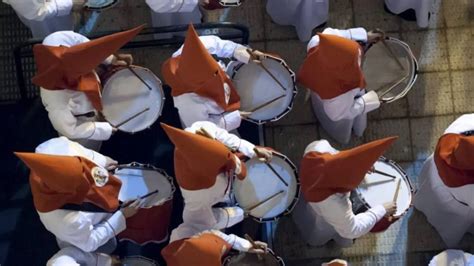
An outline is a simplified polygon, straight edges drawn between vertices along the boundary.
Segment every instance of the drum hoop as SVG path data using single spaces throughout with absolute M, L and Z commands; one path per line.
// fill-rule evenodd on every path
M 118 4 L 119 0 L 114 0 L 113 2 L 107 5 L 100 7 L 91 7 L 87 6 L 87 3 L 84 5 L 86 9 L 93 11 L 102 11 L 112 8 L 117 4 Z
M 241 5 L 243 3 L 239 0 L 235 3 L 227 3 L 223 2 L 225 1 L 219 0 L 219 4 L 223 7 L 237 7 Z
M 144 67 L 132 65 L 128 67 L 135 69 L 142 69 L 148 72 L 154 76 L 158 81 L 160 85 L 156 89 L 160 91 L 162 102 L 158 114 L 156 117 L 147 128 L 143 129 L 144 130 L 145 130 L 151 127 L 158 119 L 162 114 L 165 103 L 166 98 L 163 89 L 163 84 L 161 80 L 149 69 Z M 123 70 L 127 69 L 127 67 L 119 67 L 109 71 L 113 72 L 105 81 L 103 85 L 103 89 L 104 91 L 107 86 L 107 84 L 110 79 L 117 73 Z M 132 134 L 132 135 L 141 131 L 143 130 L 135 131 L 125 131 L 118 128 L 118 130 L 125 133 Z M 108 123 L 108 117 L 104 114 L 103 113 L 104 118 Z
M 387 100 L 384 100 L 385 103 L 390 103 L 400 99 L 406 96 L 406 95 L 412 88 L 414 84 L 417 79 L 419 71 L 419 67 L 418 62 L 411 49 L 408 44 L 404 42 L 399 39 L 392 37 L 388 36 L 384 38 L 387 40 L 392 41 L 397 43 L 401 45 L 408 54 L 408 55 L 412 60 L 414 68 L 413 71 L 413 75 L 411 81 L 402 92 L 395 96 Z M 366 46 L 364 50 L 364 56 L 362 60 L 362 67 L 363 65 L 366 57 L 365 56 L 366 52 L 373 46 L 373 43 L 371 43 Z
M 265 120 L 258 119 L 254 119 L 249 117 L 244 118 L 244 120 L 260 125 L 264 124 L 268 122 L 274 122 L 279 120 L 291 111 L 294 104 L 295 98 L 297 93 L 296 76 L 294 72 L 283 59 L 267 54 L 265 54 L 264 58 L 269 58 L 277 61 L 282 65 L 290 72 L 290 76 L 293 84 L 292 88 L 292 95 L 289 106 L 283 111 L 279 114 L 272 118 Z M 239 63 L 234 67 L 233 72 L 231 78 L 233 80 L 235 76 L 238 72 L 242 66 L 247 65 L 243 63 Z
M 412 182 L 409 177 L 405 170 L 399 166 L 396 162 L 381 155 L 377 161 L 381 161 L 389 164 L 395 168 L 402 176 L 403 180 L 405 180 L 408 185 L 409 190 L 411 197 L 411 201 L 409 206 L 404 212 L 397 216 L 392 216 L 395 218 L 399 218 L 405 215 L 409 210 L 413 203 L 414 193 L 415 195 L 416 190 L 413 185 Z M 371 207 L 368 203 L 362 196 L 362 195 L 357 188 L 355 190 L 358 197 L 365 207 L 369 208 Z
M 268 253 L 272 255 L 280 264 L 280 266 L 285 266 L 285 264 L 283 260 L 280 256 L 276 255 L 274 251 L 272 249 L 268 248 L 267 249 Z M 243 252 L 239 252 L 239 253 L 228 255 L 225 257 L 222 263 L 222 265 L 227 265 L 233 257 L 240 255 Z
M 295 197 L 290 205 L 283 212 L 276 216 L 269 218 L 264 218 L 256 217 L 252 215 L 247 215 L 256 221 L 256 222 L 263 223 L 272 221 L 276 221 L 282 217 L 287 215 L 292 212 L 299 200 L 300 190 L 300 182 L 297 169 L 295 165 L 291 162 L 288 157 L 283 154 L 273 150 L 273 154 L 282 159 L 290 165 L 293 170 L 295 176 L 296 182 L 296 192 Z M 250 158 L 248 158 L 244 161 L 246 162 L 250 160 Z M 238 206 L 238 202 L 236 200 L 237 204 Z M 235 199 L 235 194 L 234 197 Z
M 149 258 L 138 255 L 131 255 L 133 256 L 128 256 L 121 258 L 121 260 L 128 259 L 136 259 L 149 262 L 156 266 L 158 265 L 157 262 Z
M 173 200 L 175 191 L 176 191 L 176 188 L 173 182 L 173 178 L 167 174 L 165 170 L 156 167 L 150 164 L 144 164 L 136 162 L 131 162 L 131 163 L 117 166 L 117 170 L 124 169 L 139 169 L 155 171 L 159 173 L 167 179 L 171 186 L 171 192 L 169 196 L 167 197 L 162 205 L 156 205 L 144 207 L 140 208 L 142 209 L 150 209 L 155 207 L 164 205 L 164 203 Z

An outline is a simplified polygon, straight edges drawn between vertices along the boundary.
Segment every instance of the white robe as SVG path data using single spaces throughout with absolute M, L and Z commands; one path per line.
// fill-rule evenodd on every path
M 203 97 L 195 93 L 185 93 L 173 98 L 174 102 L 174 106 L 178 109 L 179 114 L 184 127 L 190 127 L 194 122 L 201 121 L 209 121 L 228 131 L 230 131 L 239 127 L 241 122 L 241 117 L 238 110 L 231 112 L 225 112 L 215 101 L 205 97 Z M 245 51 L 246 48 L 242 45 L 227 40 L 223 40 L 216 36 L 201 36 L 199 38 L 209 52 L 209 53 L 221 58 L 234 58 L 243 63 L 248 63 L 250 58 L 248 54 Z M 229 101 L 230 93 L 230 89 L 228 86 L 224 86 L 226 101 L 227 103 Z M 182 47 L 171 56 L 176 57 L 180 55 L 182 51 Z M 220 62 L 221 67 L 225 70 L 226 67 Z
M 170 237 L 170 242 L 185 238 L 188 238 L 202 231 L 214 229 L 219 230 L 229 227 L 243 220 L 244 216 L 243 210 L 239 207 L 230 209 L 218 208 L 212 208 L 212 206 L 218 203 L 223 202 L 231 203 L 230 193 L 232 189 L 232 178 L 230 178 L 224 173 L 220 173 L 216 178 L 215 184 L 210 188 L 198 190 L 187 190 L 180 187 L 184 200 L 183 223 L 173 230 Z M 216 139 L 225 145 L 230 147 L 234 147 L 249 158 L 256 156 L 253 150 L 255 146 L 249 142 L 229 133 L 225 130 L 218 127 L 210 122 L 197 122 L 185 130 L 193 133 L 201 127 L 205 129 Z
M 91 266 L 112 266 L 112 260 L 110 256 L 106 254 L 102 253 L 85 252 L 82 250 L 72 246 L 64 248 L 60 250 L 52 257 L 48 261 L 46 265 L 49 266 L 78 266 L 82 265 Z
M 113 213 L 95 213 L 87 212 L 58 209 L 50 212 L 38 212 L 40 218 L 46 229 L 55 235 L 59 246 L 62 250 L 52 257 L 50 262 L 67 260 L 76 256 L 79 262 L 82 258 L 94 259 L 97 255 L 85 253 L 97 251 L 108 253 L 112 252 L 116 244 L 115 239 L 115 235 L 125 230 L 126 226 L 125 218 L 120 211 Z M 102 167 L 106 167 L 106 156 L 86 148 L 75 142 L 71 141 L 64 137 L 59 137 L 47 141 L 39 145 L 36 149 L 36 153 L 55 155 L 74 156 L 80 156 L 90 160 Z M 80 249 L 78 252 L 75 248 L 67 249 L 64 248 L 73 247 Z
M 79 142 L 86 147 L 97 150 L 100 146 L 101 141 L 109 139 L 112 133 L 112 126 L 107 122 L 97 122 L 96 116 L 89 118 L 81 115 L 91 112 L 97 112 L 88 98 L 85 93 L 79 91 L 66 89 L 60 90 L 48 90 L 41 87 L 40 92 L 42 102 L 48 112 L 48 116 L 53 126 L 59 134 Z M 44 39 L 43 45 L 56 46 L 62 45 L 68 47 L 90 41 L 86 37 L 71 31 L 61 31 L 50 35 Z M 104 64 L 110 64 L 112 58 L 110 57 L 104 61 Z
M 373 227 L 386 213 L 385 208 L 381 205 L 374 206 L 365 212 L 355 215 L 352 210 L 352 204 L 350 200 L 350 192 L 346 193 L 335 193 L 324 200 L 320 202 L 306 202 L 302 196 L 292 214 L 292 217 L 304 240 L 309 244 L 315 246 L 323 245 L 332 239 L 342 246 L 347 246 L 351 244 L 353 239 L 363 236 L 370 231 Z M 322 140 L 311 143 L 305 150 L 305 154 L 312 151 L 323 153 L 327 152 L 333 154 L 339 153 L 326 140 Z
M 295 27 L 298 36 L 301 41 L 307 41 L 311 38 L 313 29 L 327 21 L 329 10 L 329 0 L 267 0 L 266 8 L 267 12 L 274 22 L 280 25 L 291 25 Z
M 428 27 L 430 10 L 433 6 L 434 0 L 384 0 L 387 7 L 392 13 L 399 14 L 409 9 L 414 9 L 416 14 L 416 18 L 418 26 L 423 28 Z
M 440 177 L 432 154 L 425 162 L 419 177 L 419 181 L 420 185 L 414 200 L 414 206 L 426 215 L 427 219 L 438 232 L 445 243 L 449 247 L 455 247 L 467 232 L 474 233 L 474 184 L 457 187 L 449 187 L 444 184 Z M 474 113 L 462 116 L 452 123 L 444 133 L 459 133 L 474 130 Z
M 474 266 L 474 256 L 471 254 L 463 251 L 461 250 L 449 249 L 440 253 L 433 257 L 428 266 Z
M 64 30 L 74 30 L 73 17 L 71 14 L 71 10 L 73 5 L 73 0 L 3 0 L 4 3 L 11 5 L 21 20 L 31 31 L 34 38 L 43 38 L 52 33 Z
M 367 113 L 378 108 L 380 104 L 377 94 L 372 91 L 366 94 L 364 88 L 355 88 L 345 93 L 330 99 L 322 99 L 315 93 L 311 91 L 311 101 L 314 112 L 318 120 L 326 131 L 337 141 L 345 144 L 349 142 L 352 131 L 358 136 L 362 136 L 367 124 Z M 326 28 L 322 33 L 335 35 L 349 39 L 366 42 L 367 40 L 367 33 L 365 29 L 361 28 L 355 28 L 347 30 L 339 30 L 330 28 Z M 319 44 L 319 36 L 315 35 L 309 42 L 307 48 L 308 51 Z

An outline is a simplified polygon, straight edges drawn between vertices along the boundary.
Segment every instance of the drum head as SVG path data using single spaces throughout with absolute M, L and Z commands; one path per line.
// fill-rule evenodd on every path
M 271 250 L 266 254 L 261 254 L 261 261 L 256 254 L 243 252 L 235 255 L 228 256 L 224 261 L 223 265 L 228 266 L 277 266 L 284 265 L 280 259 L 274 255 L 274 254 Z
M 123 266 L 158 266 L 158 264 L 154 261 L 150 259 L 140 256 L 133 256 L 129 257 L 126 257 L 122 259 L 121 260 Z
M 411 88 L 416 78 L 417 68 L 416 60 L 407 44 L 393 38 L 389 38 L 384 41 L 392 51 L 403 67 L 403 69 L 392 56 L 389 51 L 382 42 L 378 42 L 372 45 L 366 52 L 363 59 L 363 72 L 367 83 L 366 90 L 374 90 L 380 95 L 384 94 L 392 86 L 399 82 L 400 83 L 380 98 L 384 101 L 391 102 L 396 100 L 406 95 Z
M 122 181 L 122 186 L 119 193 L 119 200 L 123 202 L 128 200 L 132 200 L 158 189 L 159 192 L 150 197 L 146 202 L 150 203 L 142 208 L 148 208 L 162 204 L 167 200 L 171 198 L 173 194 L 173 187 L 169 179 L 158 171 L 152 169 L 140 168 L 122 168 L 115 171 L 115 176 Z
M 87 9 L 95 11 L 101 11 L 106 10 L 115 6 L 118 2 L 118 0 L 88 0 L 84 5 Z
M 119 127 L 119 130 L 131 133 L 137 132 L 145 129 L 149 127 L 157 120 L 161 113 L 164 103 L 164 95 L 161 82 L 151 71 L 145 68 L 137 67 L 133 67 L 134 71 L 154 90 L 149 90 L 149 88 L 127 68 L 123 68 L 115 73 L 106 81 L 102 94 L 103 115 L 108 122 L 114 126 L 119 124 L 148 108 L 150 109 L 141 114 Z
M 256 158 L 251 159 L 246 162 L 247 172 L 247 177 L 243 180 L 236 179 L 233 185 L 233 191 L 237 202 L 244 210 L 248 210 L 257 204 L 264 201 L 277 193 L 283 190 L 283 193 L 252 210 L 249 215 L 262 220 L 268 220 L 275 219 L 287 211 L 292 209 L 296 203 L 299 192 L 299 184 L 297 179 L 296 168 L 285 156 L 278 154 L 274 154 L 271 164 L 278 174 L 288 183 L 288 187 L 279 179 L 267 165 Z
M 285 90 L 260 66 L 253 62 L 247 64 L 243 64 L 235 69 L 232 79 L 233 83 L 240 97 L 241 106 L 240 110 L 245 111 L 250 111 L 283 95 L 283 97 L 266 106 L 261 108 L 250 115 L 249 120 L 259 124 L 270 121 L 276 121 L 288 113 L 291 109 L 296 92 L 295 81 L 295 75 L 288 67 L 284 61 L 280 59 L 276 59 L 271 57 L 262 60 L 263 64 L 283 86 Z
M 370 206 L 373 207 L 377 205 L 392 201 L 394 196 L 398 180 L 401 179 L 399 192 L 397 200 L 397 210 L 394 216 L 398 217 L 404 214 L 410 207 L 412 200 L 412 191 L 407 176 L 401 169 L 391 162 L 380 160 L 374 164 L 375 169 L 397 177 L 396 179 L 392 179 L 383 175 L 375 173 L 367 174 L 365 177 L 365 183 L 361 184 L 356 190 L 358 195 Z

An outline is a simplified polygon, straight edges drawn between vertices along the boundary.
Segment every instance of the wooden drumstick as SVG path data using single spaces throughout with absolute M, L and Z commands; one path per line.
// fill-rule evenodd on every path
M 259 207 L 264 204 L 280 195 L 285 192 L 284 190 L 280 190 L 280 191 L 272 195 L 260 202 L 252 206 L 245 211 L 247 214 L 251 212 L 253 210 Z
M 144 195 L 139 197 L 140 200 L 147 198 L 159 192 L 159 190 L 157 189 Z M 121 205 L 120 208 L 124 208 L 127 207 L 133 203 L 135 201 L 132 201 L 126 204 Z
M 287 95 L 282 95 L 280 96 L 279 96 L 271 100 L 270 101 L 260 105 L 254 108 L 249 111 L 248 112 L 252 113 L 261 109 L 269 105 L 286 96 Z
M 259 247 L 251 237 L 247 234 L 244 235 L 245 239 L 246 239 L 251 243 L 254 248 L 258 249 Z M 256 253 L 258 254 L 256 254 L 259 261 L 261 261 L 263 259 L 260 254 Z M 266 249 L 264 251 L 266 254 Z
M 127 66 L 128 69 L 140 80 L 143 84 L 147 86 L 147 88 L 151 91 L 154 89 L 144 81 L 142 77 L 137 74 L 139 73 L 135 73 L 137 72 L 130 66 Z
M 250 49 L 246 49 L 247 53 L 251 56 L 252 61 L 262 68 L 281 88 L 286 92 L 287 90 L 281 82 L 266 68 L 262 61 L 258 60 L 252 58 L 253 56 L 253 55 Z
M 116 125 L 115 124 L 115 128 L 119 128 L 121 126 L 125 124 L 142 114 L 150 110 L 150 109 L 148 106 L 147 108 L 143 110 L 128 118 L 120 123 Z
M 289 186 L 287 182 L 284 179 L 273 167 L 270 163 L 266 162 L 265 163 L 265 164 L 280 180 L 287 188 Z M 256 152 L 256 148 L 254 148 L 255 153 Z
M 397 186 L 394 194 L 393 201 L 395 204 L 397 201 L 398 197 L 400 188 L 401 180 L 400 178 L 397 183 Z M 389 223 L 390 222 L 393 220 L 393 216 L 390 216 L 388 219 Z
M 374 168 L 371 170 L 370 171 L 374 173 L 375 173 L 388 177 L 393 178 L 391 179 L 396 179 L 396 176 L 388 174 L 388 173 L 378 170 Z

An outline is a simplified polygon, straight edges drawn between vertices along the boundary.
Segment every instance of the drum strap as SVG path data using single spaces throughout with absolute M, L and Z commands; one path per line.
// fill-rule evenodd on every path
M 93 111 L 86 113 L 82 114 L 74 115 L 74 117 L 84 117 L 91 118 L 95 116 L 96 115 L 94 111 Z
M 67 204 L 63 205 L 60 209 L 66 210 L 79 211 L 97 213 L 111 213 L 115 212 L 115 210 L 110 212 L 99 207 L 93 204 L 88 202 L 85 202 L 81 204 Z

